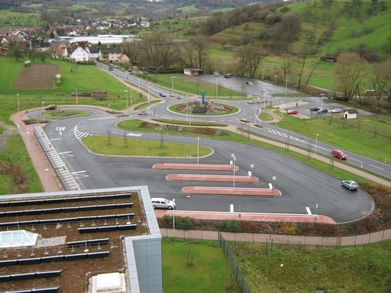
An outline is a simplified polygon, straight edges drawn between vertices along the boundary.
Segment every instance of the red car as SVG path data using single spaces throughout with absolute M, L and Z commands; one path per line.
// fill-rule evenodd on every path
M 46 110 L 57 110 L 57 106 L 53 104 L 48 106 L 47 105 Z
M 341 160 L 345 160 L 347 159 L 347 155 L 342 151 L 337 149 L 333 149 L 335 150 L 332 150 L 331 155 L 336 158 Z
M 296 109 L 290 109 L 292 110 L 287 110 L 287 114 L 298 114 L 298 110 Z

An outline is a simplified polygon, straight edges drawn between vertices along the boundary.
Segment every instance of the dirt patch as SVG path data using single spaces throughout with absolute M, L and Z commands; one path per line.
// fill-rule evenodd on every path
M 16 81 L 13 86 L 13 88 L 18 89 L 51 89 L 54 87 L 54 83 L 55 75 L 60 73 L 61 67 L 57 65 L 33 64 L 31 66 L 25 67 L 19 75 Z

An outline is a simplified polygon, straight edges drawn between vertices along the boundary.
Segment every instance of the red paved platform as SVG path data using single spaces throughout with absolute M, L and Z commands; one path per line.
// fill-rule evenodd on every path
M 156 217 L 161 218 L 165 215 L 173 216 L 188 217 L 196 219 L 211 220 L 237 220 L 246 221 L 279 222 L 298 222 L 330 224 L 337 224 L 332 218 L 326 216 L 320 215 L 298 214 L 287 214 L 263 213 L 231 212 L 199 211 L 171 210 L 155 210 Z
M 187 194 L 202 194 L 225 195 L 239 195 L 260 196 L 277 197 L 281 196 L 281 192 L 277 189 L 261 188 L 242 188 L 234 187 L 236 188 L 230 187 L 214 187 L 192 186 L 182 187 L 182 193 Z
M 170 181 L 202 181 L 223 182 L 233 182 L 234 179 L 236 181 L 234 182 L 247 183 L 255 183 L 259 181 L 257 177 L 241 176 L 219 175 L 211 175 L 185 174 L 170 174 L 166 176 L 166 179 Z
M 228 165 L 208 164 L 187 164 L 167 163 L 158 163 L 154 165 L 153 164 L 153 168 L 158 169 L 166 169 L 187 170 L 199 170 L 224 171 L 232 171 L 234 170 L 234 166 Z M 235 166 L 235 171 L 239 170 L 238 166 Z

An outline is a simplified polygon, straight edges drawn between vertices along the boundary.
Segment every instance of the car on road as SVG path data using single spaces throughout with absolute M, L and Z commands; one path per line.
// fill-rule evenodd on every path
M 287 110 L 287 114 L 298 114 L 298 110 L 296 109 L 289 109 L 291 110 Z
M 328 110 L 326 109 L 321 109 L 317 111 L 317 114 L 327 114 L 328 112 Z
M 169 200 L 165 198 L 151 198 L 151 202 L 154 209 L 167 209 L 171 210 L 175 209 L 176 203 L 175 205 L 175 201 Z
M 347 159 L 347 155 L 342 151 L 338 149 L 335 149 L 331 151 L 331 155 L 336 158 L 341 160 L 345 160 Z
M 159 96 L 162 97 L 167 97 L 167 94 L 163 93 L 159 91 Z
M 343 111 L 343 109 L 341 108 L 334 108 L 336 109 L 332 109 L 331 112 L 332 113 L 342 113 Z
M 358 189 L 358 185 L 355 181 L 351 180 L 342 180 L 341 183 L 342 186 L 348 188 L 350 190 L 356 190 Z
M 320 110 L 320 108 L 318 107 L 311 107 L 309 108 L 311 112 L 316 112 Z
M 52 104 L 48 106 L 47 105 L 46 110 L 57 110 L 57 106 L 54 104 Z

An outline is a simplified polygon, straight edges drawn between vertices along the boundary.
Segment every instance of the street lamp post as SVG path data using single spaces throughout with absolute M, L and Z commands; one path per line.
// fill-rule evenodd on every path
M 232 159 L 233 165 L 233 190 L 235 187 L 235 183 L 236 167 L 236 158 L 234 154 L 231 154 L 231 156 L 233 160 Z
M 148 109 L 148 113 L 150 111 L 149 106 L 150 108 L 150 82 L 148 82 L 148 102 L 149 104 Z
M 215 79 L 215 100 L 217 100 L 217 76 Z
M 131 105 L 132 107 L 132 89 L 130 89 L 130 93 Z
M 174 90 L 174 82 L 175 76 L 172 76 L 170 77 L 172 81 L 172 93 Z
M 257 115 L 257 110 L 256 112 L 257 108 L 257 100 L 256 99 L 252 100 L 254 101 L 254 125 L 256 125 Z
M 316 138 L 315 149 L 315 155 L 317 152 L 317 143 L 319 134 L 316 134 Z
M 197 165 L 199 165 L 199 137 L 197 137 Z
M 44 119 L 44 115 L 43 117 L 44 111 L 44 101 L 42 101 L 41 104 L 41 108 L 42 112 L 41 110 L 42 122 Z
M 287 95 L 287 86 L 288 80 L 286 76 L 286 82 L 285 95 L 285 99 Z
M 30 144 L 29 140 L 30 138 L 29 131 L 28 129 L 26 133 L 27 135 L 27 144 L 28 148 L 27 146 L 28 150 L 28 155 L 30 152 Z
M 276 85 L 277 79 L 277 75 L 275 75 L 275 87 Z
M 173 220 L 173 228 L 175 234 L 175 213 L 173 209 L 173 218 L 172 216 Z M 175 197 L 173 200 L 174 204 L 175 202 Z
M 126 114 L 128 110 L 128 98 L 127 93 L 128 95 L 128 90 L 124 90 L 126 95 Z
M 45 189 L 44 187 L 45 191 L 48 191 L 48 177 L 47 172 L 48 174 L 49 169 L 45 169 Z
M 16 100 L 18 112 L 20 111 L 19 100 L 19 94 L 16 94 Z
M 77 89 L 75 89 L 76 93 L 76 103 L 78 106 L 78 94 Z
M 249 177 L 252 177 L 253 172 L 254 164 L 250 164 L 251 170 L 250 172 L 249 170 Z
M 264 107 L 263 111 L 265 112 L 265 108 L 266 96 L 266 89 L 262 89 L 264 90 Z
M 258 82 L 258 86 L 259 84 L 258 89 L 258 100 L 262 99 L 261 98 L 261 84 L 259 80 Z

